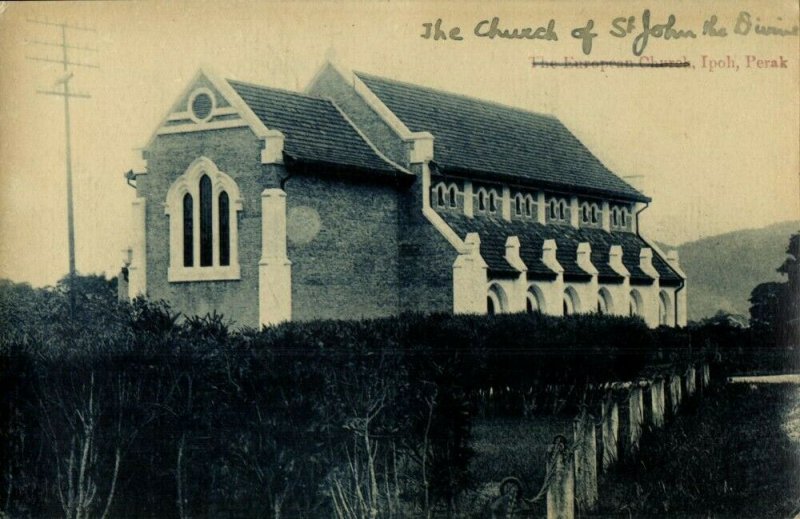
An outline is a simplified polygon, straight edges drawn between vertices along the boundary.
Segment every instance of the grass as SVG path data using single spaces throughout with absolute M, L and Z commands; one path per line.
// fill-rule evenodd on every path
M 501 418 L 476 422 L 472 431 L 473 436 L 472 447 L 476 452 L 470 466 L 470 472 L 478 485 L 493 482 L 498 482 L 507 476 L 514 476 L 532 482 L 533 486 L 540 485 L 545 473 L 545 465 L 547 457 L 547 450 L 556 435 L 561 434 L 571 438 L 573 421 L 572 417 L 546 416 L 530 418 Z
M 678 517 L 751 518 L 794 517 L 800 510 L 800 442 L 790 440 L 786 426 L 787 419 L 797 406 L 800 387 L 786 384 L 752 386 L 745 384 L 727 386 L 689 407 L 663 430 L 651 432 L 643 438 L 637 463 L 623 466 L 601 479 L 599 517 Z
M 477 421 L 473 426 L 471 447 L 476 451 L 470 465 L 470 473 L 478 490 L 466 499 L 473 505 L 468 507 L 473 512 L 466 517 L 486 517 L 489 504 L 498 496 L 499 483 L 504 477 L 513 476 L 519 478 L 525 485 L 524 496 L 529 497 L 538 492 L 544 479 L 548 448 L 552 445 L 555 436 L 561 434 L 571 438 L 573 418 L 568 416 L 538 416 L 530 418 L 495 418 Z M 541 516 L 545 511 L 545 506 L 543 501 L 535 508 Z
M 600 476 L 600 508 L 592 517 L 754 518 L 793 517 L 800 512 L 800 386 L 785 384 L 760 385 L 737 384 L 726 386 L 684 406 L 680 415 L 670 420 L 664 429 L 645 432 L 637 462 L 619 466 L 609 474 Z M 536 417 L 481 420 L 473 425 L 472 446 L 476 453 L 469 468 L 477 487 L 477 493 L 470 498 L 469 517 L 487 517 L 487 506 L 497 494 L 497 483 L 507 476 L 516 476 L 526 484 L 525 496 L 535 494 L 543 481 L 548 448 L 558 433 L 571 437 L 572 417 Z M 545 508 L 542 502 L 533 510 L 543 516 Z

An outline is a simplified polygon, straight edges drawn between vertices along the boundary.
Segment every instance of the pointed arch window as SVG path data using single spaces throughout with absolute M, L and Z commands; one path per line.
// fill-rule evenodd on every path
M 200 179 L 199 185 L 200 203 L 200 267 L 212 266 L 213 262 L 213 248 L 212 211 L 213 213 L 212 200 L 211 181 L 207 175 L 203 175 Z
M 219 234 L 219 260 L 220 266 L 230 266 L 230 217 L 229 196 L 225 191 L 221 191 L 218 198 Z
M 193 237 L 194 233 L 193 224 L 193 199 L 190 193 L 186 193 L 183 198 L 183 265 L 186 267 L 193 267 Z
M 165 206 L 165 213 L 170 219 L 170 265 L 168 269 L 168 280 L 172 282 L 240 279 L 238 256 L 238 238 L 237 213 L 243 209 L 238 187 L 233 179 L 219 170 L 213 162 L 203 157 L 195 161 L 170 187 Z

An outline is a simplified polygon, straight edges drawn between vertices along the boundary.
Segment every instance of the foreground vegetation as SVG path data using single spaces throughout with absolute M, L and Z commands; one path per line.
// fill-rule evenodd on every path
M 701 356 L 719 358 L 722 333 L 709 327 L 693 330 L 649 329 L 637 319 L 588 315 L 559 318 L 537 315 L 474 316 L 420 315 L 356 322 L 334 321 L 291 323 L 263 330 L 236 329 L 221 316 L 183 319 L 161 303 L 117 304 L 113 290 L 102 278 L 81 278 L 76 285 L 74 310 L 65 284 L 46 290 L 0 282 L 0 459 L 6 460 L 0 480 L 0 510 L 12 516 L 87 518 L 92 517 L 359 517 L 460 516 L 475 511 L 476 500 L 464 499 L 505 470 L 528 470 L 536 458 L 513 465 L 515 438 L 539 429 L 542 444 L 553 439 L 533 418 L 555 419 L 596 398 L 597 388 L 608 381 L 633 379 L 650 365 L 681 366 Z M 503 425 L 521 417 L 528 421 L 520 429 Z M 748 354 L 729 357 L 739 363 Z
M 739 384 L 722 387 L 718 393 L 698 401 L 666 427 L 643 437 L 638 461 L 611 473 L 601 482 L 600 493 L 601 503 L 599 517 L 709 517 L 770 518 L 795 517 L 800 511 L 800 445 L 791 441 L 784 429 L 784 420 L 791 407 L 797 404 L 798 387 L 794 385 L 755 385 Z

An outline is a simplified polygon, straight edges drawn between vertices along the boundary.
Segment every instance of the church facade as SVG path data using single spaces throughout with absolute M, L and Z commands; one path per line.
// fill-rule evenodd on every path
M 303 94 L 224 79 L 208 71 L 199 71 L 150 138 L 143 151 L 144 167 L 128 179 L 137 190 L 133 208 L 133 233 L 123 286 L 127 296 L 163 300 L 185 315 L 222 314 L 243 326 L 263 326 L 290 320 L 375 318 L 407 312 L 501 313 L 538 311 L 555 315 L 592 312 L 641 316 L 649 326 L 686 324 L 686 278 L 674 253 L 665 254 L 638 233 L 638 216 L 650 200 L 607 169 L 575 136 L 553 117 L 361 73 L 344 71 L 329 63 L 322 67 Z

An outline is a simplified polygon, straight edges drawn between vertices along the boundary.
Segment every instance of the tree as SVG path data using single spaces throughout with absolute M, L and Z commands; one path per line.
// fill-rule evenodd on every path
M 757 285 L 751 293 L 750 323 L 754 331 L 764 334 L 774 340 L 778 346 L 795 346 L 800 344 L 800 233 L 795 233 L 790 237 L 789 244 L 786 251 L 787 257 L 777 271 L 789 277 L 787 282 L 770 282 Z
M 787 286 L 784 303 L 785 319 L 784 339 L 787 346 L 796 346 L 800 345 L 800 233 L 795 233 L 790 237 L 789 244 L 786 251 L 787 257 L 784 262 L 777 270 L 788 277 Z
M 757 285 L 752 291 L 749 300 L 751 304 L 750 311 L 750 324 L 754 331 L 763 332 L 774 332 L 778 329 L 782 311 L 782 306 L 783 302 L 786 298 L 786 283 L 776 282 L 768 282 Z

